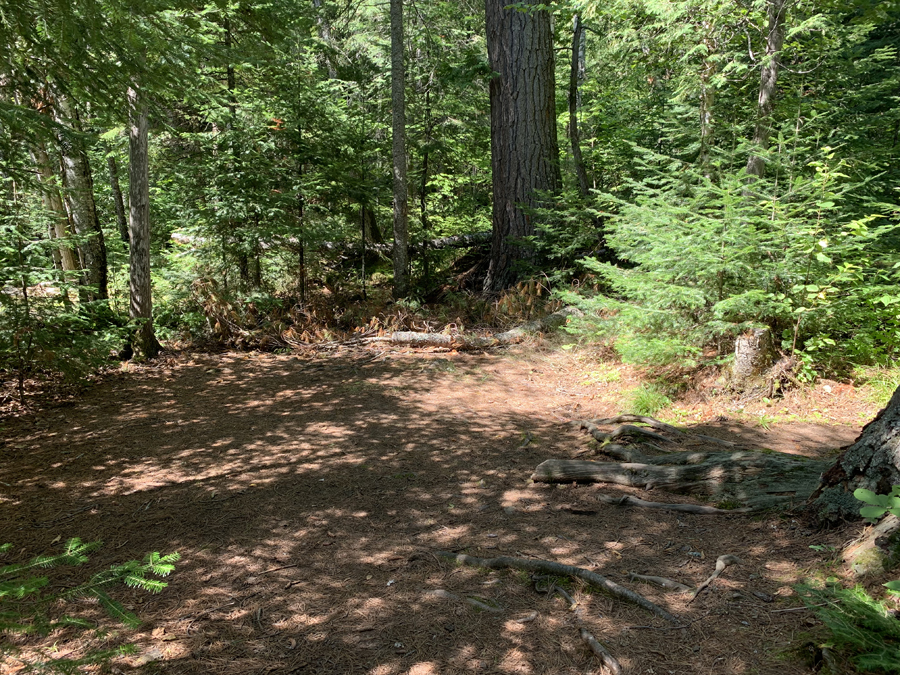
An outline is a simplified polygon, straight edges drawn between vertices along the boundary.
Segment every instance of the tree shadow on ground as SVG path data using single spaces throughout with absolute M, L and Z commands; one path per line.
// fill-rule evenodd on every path
M 799 663 L 778 658 L 798 641 L 797 615 L 759 597 L 791 595 L 790 586 L 817 557 L 807 546 L 841 536 L 806 533 L 796 522 L 776 516 L 698 516 L 597 506 L 598 487 L 532 485 L 527 477 L 547 457 L 572 455 L 588 441 L 557 424 L 572 398 L 540 355 L 517 359 L 485 355 L 391 355 L 364 352 L 311 361 L 288 356 L 234 354 L 187 357 L 168 367 L 128 374 L 93 388 L 78 403 L 8 424 L 0 480 L 3 490 L 0 540 L 14 543 L 17 559 L 53 550 L 54 543 L 72 536 L 106 542 L 91 564 L 98 568 L 151 551 L 179 551 L 183 558 L 164 593 L 150 597 L 125 589 L 119 595 L 147 622 L 134 636 L 145 654 L 115 667 L 149 673 L 582 673 L 599 666 L 580 640 L 574 615 L 561 600 L 537 593 L 527 575 L 454 567 L 432 555 L 436 550 L 542 558 L 589 568 L 628 585 L 628 571 L 670 577 L 694 586 L 707 577 L 720 553 L 737 554 L 745 561 L 694 602 L 648 587 L 636 589 L 686 620 L 677 630 L 640 610 L 576 584 L 568 587 L 584 611 L 585 625 L 635 673 L 807 673 Z M 477 597 L 503 611 L 481 611 L 464 600 Z M 599 516 L 579 516 L 574 504 L 601 510 Z M 455 595 L 457 600 L 428 593 L 439 588 Z M 538 618 L 519 624 L 534 610 Z

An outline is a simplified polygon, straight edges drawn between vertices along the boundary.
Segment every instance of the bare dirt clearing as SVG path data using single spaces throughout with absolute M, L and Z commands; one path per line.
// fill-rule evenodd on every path
M 622 391 L 635 384 L 626 371 L 619 379 L 594 377 L 597 366 L 564 352 L 524 349 L 494 354 L 354 351 L 317 359 L 265 354 L 184 355 L 108 378 L 72 403 L 4 422 L 0 470 L 0 542 L 13 542 L 15 561 L 51 551 L 70 536 L 106 542 L 90 563 L 96 569 L 155 550 L 183 555 L 167 590 L 157 596 L 117 592 L 146 622 L 134 638 L 143 655 L 114 661 L 113 671 L 152 673 L 410 673 L 600 673 L 600 664 L 578 634 L 581 624 L 602 642 L 630 673 L 809 673 L 796 654 L 817 624 L 806 611 L 784 611 L 799 604 L 790 589 L 824 561 L 810 546 L 839 546 L 859 529 L 813 533 L 786 516 L 696 515 L 611 507 L 596 496 L 629 494 L 655 501 L 686 501 L 674 495 L 608 486 L 540 485 L 528 481 L 534 467 L 549 457 L 576 457 L 590 441 L 563 422 L 618 414 Z M 578 582 L 564 586 L 582 610 L 578 617 L 561 598 L 538 593 L 527 574 L 458 567 L 434 555 L 436 551 L 543 559 L 587 568 L 637 590 L 686 621 L 677 629 L 637 608 L 595 592 Z M 683 422 L 702 422 L 697 431 L 774 450 L 822 457 L 855 440 L 861 425 L 794 424 L 753 426 L 733 420 L 708 403 L 682 411 Z M 629 572 L 667 577 L 695 587 L 706 579 L 723 553 L 742 558 L 696 599 L 629 581 Z M 848 398 L 849 420 L 876 412 Z M 16 673 L 17 663 L 0 665 L 0 673 Z

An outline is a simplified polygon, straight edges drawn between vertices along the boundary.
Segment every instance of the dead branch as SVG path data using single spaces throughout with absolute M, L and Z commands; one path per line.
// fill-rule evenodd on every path
M 530 333 L 553 330 L 566 322 L 569 316 L 578 316 L 582 313 L 575 307 L 566 307 L 555 312 L 540 320 L 529 322 L 511 330 L 489 336 L 477 336 L 457 334 L 431 333 L 422 333 L 406 331 L 398 331 L 386 336 L 362 338 L 364 342 L 385 342 L 393 344 L 420 347 L 440 346 L 460 350 L 478 350 L 520 342 Z
M 612 654 L 588 631 L 582 626 L 580 632 L 581 638 L 589 647 L 594 654 L 600 659 L 602 667 L 608 672 L 614 675 L 621 675 L 622 671 L 622 667 Z
M 590 421 L 596 425 L 616 425 L 630 422 L 633 423 L 642 423 L 658 430 L 668 432 L 677 435 L 687 435 L 685 431 L 657 420 L 651 417 L 629 414 L 625 414 L 610 418 L 598 419 Z
M 496 613 L 502 613 L 505 611 L 503 608 L 491 605 L 486 602 L 482 599 L 472 596 L 461 597 L 458 595 L 442 589 L 437 589 L 426 592 L 426 597 L 433 597 L 442 599 L 463 601 L 481 610 Z
M 629 572 L 629 579 L 633 581 L 641 581 L 654 584 L 666 589 L 676 591 L 680 593 L 692 592 L 693 588 L 675 581 L 663 577 L 643 575 L 632 572 Z
M 616 598 L 630 602 L 661 618 L 672 623 L 679 623 L 679 619 L 666 610 L 651 602 L 639 594 L 621 586 L 603 576 L 582 568 L 544 560 L 516 558 L 504 556 L 493 558 L 482 558 L 437 550 L 434 555 L 462 564 L 493 569 L 515 569 L 533 573 L 542 573 L 579 578 Z
M 702 591 L 706 590 L 715 579 L 719 577 L 724 570 L 728 567 L 735 564 L 741 564 L 741 560 L 735 556 L 728 554 L 719 556 L 716 562 L 715 570 L 710 577 L 703 582 L 696 590 L 690 601 L 693 602 L 699 595 Z

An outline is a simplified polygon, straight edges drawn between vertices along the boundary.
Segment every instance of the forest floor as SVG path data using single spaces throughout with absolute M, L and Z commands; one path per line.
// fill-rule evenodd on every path
M 175 674 L 352 673 L 376 675 L 468 673 L 600 673 L 600 664 L 581 640 L 578 621 L 607 646 L 629 674 L 811 673 L 801 658 L 805 643 L 822 628 L 792 590 L 795 583 L 843 571 L 834 554 L 861 526 L 814 532 L 787 515 L 693 515 L 604 505 L 596 497 L 629 493 L 656 501 L 687 502 L 683 497 L 618 487 L 532 484 L 528 476 L 545 458 L 581 456 L 592 441 L 565 422 L 616 415 L 641 379 L 630 367 L 598 361 L 595 355 L 538 344 L 482 354 L 375 348 L 306 356 L 251 353 L 175 354 L 143 367 L 127 364 L 73 400 L 7 419 L 0 430 L 0 541 L 14 544 L 6 562 L 57 551 L 70 536 L 105 542 L 85 567 L 50 571 L 52 583 L 61 588 L 115 562 L 176 550 L 182 557 L 165 590 L 156 596 L 124 588 L 113 593 L 144 620 L 141 629 L 117 633 L 138 644 L 139 654 L 114 660 L 106 672 Z M 851 385 L 831 382 L 769 402 L 741 403 L 725 397 L 678 402 L 660 415 L 668 421 L 754 447 L 827 458 L 854 440 L 878 406 Z M 545 559 L 590 569 L 637 590 L 685 620 L 681 629 L 577 582 L 565 587 L 582 609 L 580 621 L 561 598 L 538 593 L 526 574 L 455 566 L 433 555 L 438 551 Z M 742 559 L 696 599 L 629 582 L 628 572 L 664 576 L 694 587 L 709 576 L 722 553 Z M 57 632 L 46 641 L 62 657 L 81 647 Z M 16 673 L 22 665 L 9 658 L 0 673 Z M 500 611 L 483 611 L 465 599 L 473 598 Z

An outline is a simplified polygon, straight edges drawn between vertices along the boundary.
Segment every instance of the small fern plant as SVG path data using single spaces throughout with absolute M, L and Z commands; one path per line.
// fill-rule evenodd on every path
M 140 625 L 137 616 L 109 594 L 110 587 L 122 585 L 155 593 L 160 591 L 168 585 L 157 577 L 167 577 L 174 569 L 174 564 L 180 557 L 176 552 L 166 555 L 151 552 L 141 561 L 134 560 L 115 565 L 94 575 L 83 583 L 59 592 L 48 592 L 49 579 L 40 574 L 39 570 L 63 566 L 77 566 L 87 562 L 89 553 L 100 547 L 100 542 L 84 542 L 78 538 L 72 538 L 65 545 L 62 554 L 36 556 L 28 562 L 12 564 L 0 567 L 0 635 L 12 633 L 46 635 L 57 628 L 71 628 L 103 634 L 103 628 L 82 618 L 68 615 L 52 616 L 50 610 L 52 604 L 81 597 L 94 597 L 114 620 L 132 628 Z M 77 659 L 55 658 L 35 649 L 26 656 L 6 641 L 0 641 L 0 659 L 10 655 L 25 663 L 30 669 L 64 674 L 80 672 L 83 666 L 105 662 L 121 654 L 134 652 L 134 648 L 129 645 L 108 649 L 92 649 Z M 0 555 L 5 555 L 13 547 L 10 543 L 0 546 Z

